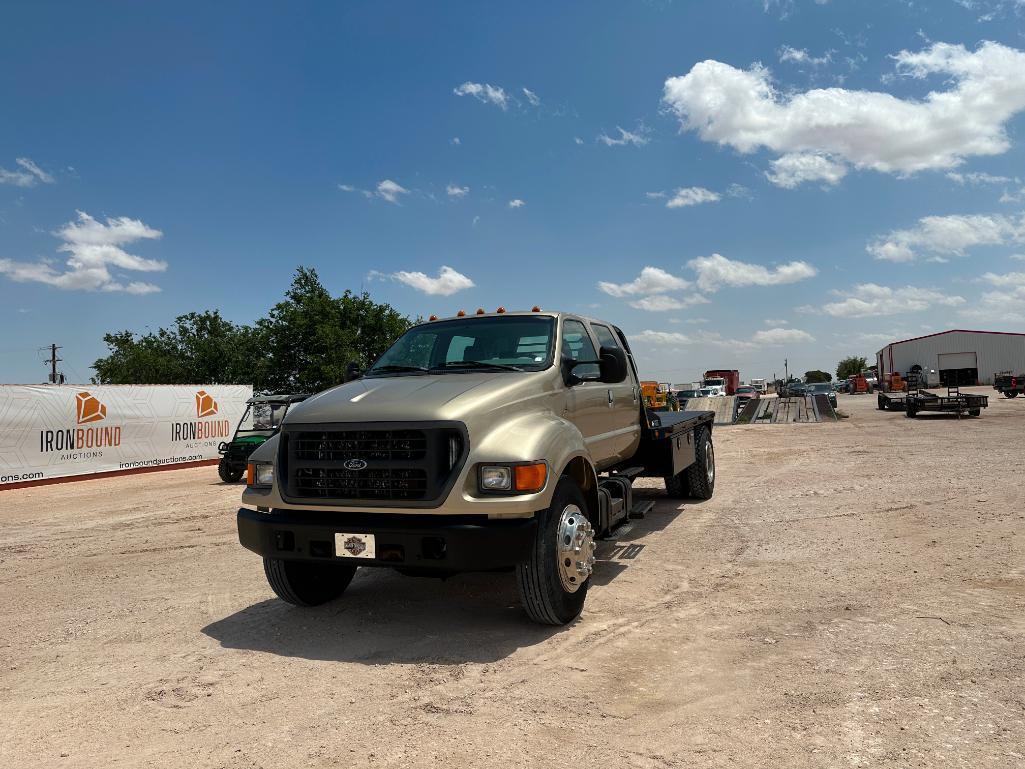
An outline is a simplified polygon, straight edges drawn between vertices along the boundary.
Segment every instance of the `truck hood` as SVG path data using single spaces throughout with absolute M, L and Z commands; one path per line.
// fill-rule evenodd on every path
M 550 378 L 551 371 L 517 373 L 505 372 L 460 373 L 365 378 L 324 391 L 289 409 L 284 421 L 285 425 L 342 422 L 461 420 L 469 412 L 480 413 L 500 406 L 504 407 L 535 395 L 544 388 L 538 380 Z

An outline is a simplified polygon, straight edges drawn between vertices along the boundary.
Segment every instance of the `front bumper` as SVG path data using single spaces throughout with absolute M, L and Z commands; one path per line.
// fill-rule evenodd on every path
M 456 517 L 316 513 L 282 510 L 264 513 L 241 507 L 237 515 L 239 541 L 244 547 L 264 557 L 314 561 L 337 560 L 334 541 L 336 533 L 375 534 L 377 557 L 373 559 L 345 559 L 358 566 L 382 566 L 451 571 L 478 571 L 509 567 L 527 561 L 535 537 L 536 519 L 469 521 Z

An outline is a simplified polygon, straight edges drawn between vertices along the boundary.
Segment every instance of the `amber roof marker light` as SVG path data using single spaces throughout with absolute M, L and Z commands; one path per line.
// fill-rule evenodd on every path
M 540 312 L 541 310 L 542 309 L 538 306 L 536 305 L 532 307 L 531 311 L 534 312 Z
M 429 317 L 429 321 L 436 321 L 438 318 L 438 316 L 433 314 Z
M 457 313 L 457 317 L 464 317 L 467 315 L 466 314 L 465 310 L 459 310 Z
M 500 306 L 496 309 L 497 314 L 503 314 L 506 312 L 505 308 Z

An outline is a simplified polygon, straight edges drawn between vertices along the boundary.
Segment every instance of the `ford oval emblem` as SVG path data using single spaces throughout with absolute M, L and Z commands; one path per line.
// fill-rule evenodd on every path
M 368 466 L 368 463 L 364 460 L 355 458 L 346 460 L 343 464 L 343 467 L 348 470 L 355 471 L 365 470 Z

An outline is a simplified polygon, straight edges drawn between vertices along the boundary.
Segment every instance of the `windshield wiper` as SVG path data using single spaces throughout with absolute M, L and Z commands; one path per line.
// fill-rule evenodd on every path
M 417 372 L 428 373 L 429 369 L 425 367 L 404 365 L 388 364 L 390 365 L 378 366 L 371 369 L 367 374 L 384 373 L 394 373 Z
M 449 361 L 433 369 L 433 370 L 446 369 L 469 368 L 478 369 L 483 368 L 507 371 L 515 371 L 522 372 L 522 368 L 508 364 L 492 363 L 470 360 L 464 361 Z

